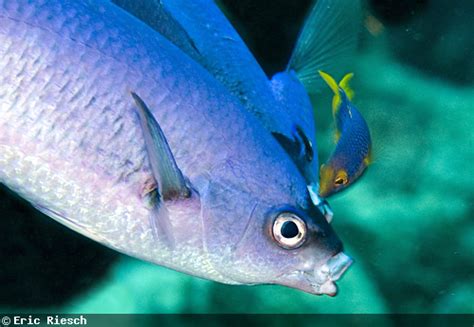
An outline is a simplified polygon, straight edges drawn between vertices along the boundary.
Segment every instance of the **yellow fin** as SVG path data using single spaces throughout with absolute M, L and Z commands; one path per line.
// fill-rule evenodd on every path
M 341 100 L 339 92 L 339 87 L 333 77 L 326 73 L 320 70 L 318 72 L 323 79 L 331 89 L 334 93 L 334 95 L 332 105 L 332 109 L 334 117 L 336 116 L 337 112 L 337 110 L 341 102 Z
M 333 77 L 326 73 L 320 70 L 318 72 L 323 79 L 328 85 L 335 94 L 337 94 L 339 93 L 338 86 L 336 82 Z
M 370 165 L 373 162 L 372 149 L 370 148 L 368 153 L 366 157 L 364 159 L 364 163 L 366 167 Z
M 351 100 L 352 100 L 355 94 L 354 92 L 349 85 L 350 80 L 353 78 L 354 74 L 352 73 L 347 73 L 340 82 L 339 85 L 344 91 L 345 92 L 348 99 Z
M 341 136 L 341 132 L 336 128 L 334 135 L 334 143 L 338 143 L 339 140 Z

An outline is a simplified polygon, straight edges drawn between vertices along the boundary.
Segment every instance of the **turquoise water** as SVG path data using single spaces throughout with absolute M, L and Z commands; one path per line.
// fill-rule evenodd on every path
M 74 286 L 80 291 L 53 305 L 32 303 L 18 298 L 10 298 L 16 305 L 2 298 L 2 306 L 15 311 L 47 311 L 89 313 L 186 313 L 223 312 L 268 313 L 278 312 L 297 313 L 474 313 L 474 258 L 473 161 L 474 49 L 469 21 L 472 17 L 473 5 L 468 1 L 459 1 L 456 7 L 439 0 L 431 1 L 397 20 L 395 15 L 385 15 L 375 10 L 369 11 L 371 25 L 363 29 L 361 47 L 352 60 L 350 70 L 355 72 L 353 85 L 356 95 L 354 102 L 368 121 L 374 142 L 374 162 L 362 179 L 348 191 L 330 201 L 335 212 L 334 227 L 356 262 L 339 284 L 340 292 L 336 298 L 319 297 L 278 286 L 230 286 L 203 280 L 133 259 L 121 256 L 96 277 L 88 275 L 84 287 Z M 323 161 L 331 151 L 333 129 L 329 107 L 330 97 L 329 91 L 314 98 L 320 156 Z M 252 45 L 261 35 L 251 33 L 250 22 L 237 21 Z M 72 266 L 70 273 L 74 274 L 74 261 L 81 260 L 83 253 L 79 248 L 60 264 Z M 93 249 L 89 265 L 101 265 L 100 250 Z M 269 56 L 259 59 L 270 71 L 275 64 Z M 64 277 L 53 272 L 47 281 L 57 283 Z M 36 292 L 34 277 L 29 276 L 28 283 L 31 292 Z M 52 293 L 47 287 L 44 293 L 45 304 Z M 29 275 L 45 273 L 41 270 L 29 270 Z M 50 256 L 60 248 L 52 246 Z M 252 11 L 265 4 L 261 0 Z M 237 20 L 240 14 L 229 12 Z M 282 54 L 292 48 L 279 50 Z M 78 272 L 77 280 L 84 277 Z M 25 273 L 20 266 L 18 273 Z

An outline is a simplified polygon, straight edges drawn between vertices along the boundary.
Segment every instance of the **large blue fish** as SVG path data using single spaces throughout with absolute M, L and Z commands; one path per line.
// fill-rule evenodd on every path
M 191 31 L 205 34 L 205 29 L 190 28 L 169 11 L 164 12 L 169 30 L 159 24 L 152 28 L 108 1 L 0 0 L 0 181 L 29 201 L 41 211 L 72 229 L 121 252 L 197 276 L 231 284 L 281 284 L 316 294 L 336 294 L 335 282 L 352 262 L 342 251 L 342 244 L 315 203 L 315 194 L 307 189 L 315 181 L 314 128 L 309 101 L 304 90 L 314 81 L 304 76 L 315 60 L 304 62 L 303 57 L 316 48 L 297 46 L 288 70 L 268 81 L 246 50 L 247 69 L 261 72 L 255 75 L 242 75 L 224 59 L 211 51 L 203 38 L 196 38 Z M 315 17 L 324 17 L 333 6 L 321 0 L 311 14 L 298 44 L 311 44 L 305 34 Z M 225 20 L 214 28 L 228 28 L 231 43 L 236 42 L 235 50 L 246 48 Z M 291 87 L 297 90 L 298 100 L 292 101 Z M 224 50 L 224 40 L 212 44 Z M 259 85 L 252 96 L 254 82 Z M 210 2 L 207 8 L 218 11 Z M 216 19 L 224 19 L 217 11 Z

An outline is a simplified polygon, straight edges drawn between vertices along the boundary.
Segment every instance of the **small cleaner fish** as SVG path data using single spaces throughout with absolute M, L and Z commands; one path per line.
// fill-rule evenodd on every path
M 328 85 L 334 93 L 332 104 L 332 111 L 336 126 L 335 140 L 337 144 L 335 149 L 326 163 L 320 166 L 320 187 L 319 194 L 323 197 L 327 197 L 332 195 L 345 189 L 355 182 L 364 172 L 371 162 L 371 139 L 369 129 L 365 120 L 359 111 L 351 101 L 354 95 L 353 91 L 349 86 L 349 82 L 353 76 L 353 73 L 346 74 L 339 84 L 327 73 L 319 71 L 320 75 Z

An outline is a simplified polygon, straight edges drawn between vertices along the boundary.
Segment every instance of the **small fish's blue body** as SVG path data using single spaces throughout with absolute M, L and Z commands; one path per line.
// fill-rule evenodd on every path
M 321 75 L 335 93 L 333 101 L 333 114 L 336 125 L 336 147 L 326 164 L 322 165 L 320 171 L 320 195 L 326 197 L 343 190 L 358 179 L 362 174 L 370 163 L 371 149 L 371 138 L 369 129 L 365 120 L 359 111 L 351 101 L 354 92 L 348 87 L 348 81 L 352 78 L 352 74 L 346 75 L 339 85 L 327 74 L 320 72 Z

